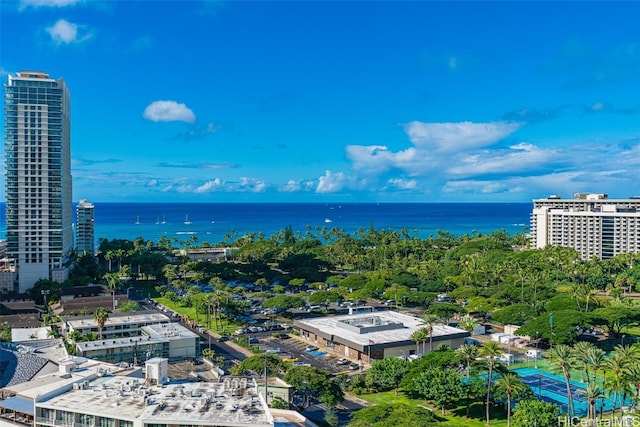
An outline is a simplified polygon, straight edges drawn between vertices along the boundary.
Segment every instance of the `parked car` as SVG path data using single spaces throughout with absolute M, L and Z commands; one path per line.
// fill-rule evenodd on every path
M 218 342 L 222 342 L 229 341 L 230 339 L 230 337 L 226 336 L 222 336 L 217 339 Z
M 294 363 L 299 361 L 300 360 L 296 357 L 286 357 L 282 359 L 283 362 L 288 363 Z
M 309 352 L 318 350 L 318 347 L 317 346 L 309 345 L 305 348 L 305 351 Z
M 349 369 L 352 370 L 356 370 L 360 369 L 360 365 L 356 363 L 353 363 L 349 365 Z
M 336 363 L 339 365 L 345 365 L 349 364 L 349 360 L 345 358 L 339 358 Z

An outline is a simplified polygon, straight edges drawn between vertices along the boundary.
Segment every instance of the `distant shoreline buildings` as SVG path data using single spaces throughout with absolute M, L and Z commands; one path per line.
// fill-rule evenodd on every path
M 548 245 L 553 245 L 573 248 L 586 260 L 595 257 L 602 259 L 610 259 L 625 253 L 640 253 L 640 197 L 631 197 L 627 199 L 609 199 L 607 194 L 596 194 L 576 193 L 572 199 L 563 199 L 555 194 L 545 199 L 534 199 L 530 235 L 532 248 L 543 248 Z

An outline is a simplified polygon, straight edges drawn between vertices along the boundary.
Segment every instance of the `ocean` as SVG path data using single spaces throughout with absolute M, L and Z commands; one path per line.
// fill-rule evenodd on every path
M 206 242 L 213 244 L 224 241 L 226 235 L 237 233 L 237 237 L 247 233 L 262 233 L 268 238 L 288 226 L 304 234 L 309 226 L 312 232 L 321 227 L 331 228 L 336 227 L 348 233 L 356 232 L 359 228 L 368 229 L 372 224 L 375 229 L 407 230 L 411 235 L 426 239 L 440 230 L 458 235 L 506 230 L 509 234 L 520 233 L 528 227 L 532 203 L 95 203 L 95 226 L 96 246 L 99 238 L 133 240 L 138 237 L 156 242 L 163 236 L 172 240 L 185 241 L 196 235 L 198 243 Z M 0 239 L 6 237 L 5 206 L 3 202 L 0 206 Z

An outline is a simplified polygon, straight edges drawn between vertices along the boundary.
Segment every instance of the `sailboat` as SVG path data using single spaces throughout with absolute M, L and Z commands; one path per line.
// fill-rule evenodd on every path
M 184 225 L 185 223 L 185 225 L 189 225 L 193 223 L 188 219 L 188 213 L 185 217 Z
M 157 217 L 157 221 L 154 223 L 157 225 L 161 224 L 160 223 L 160 219 L 161 218 Z
M 135 222 L 136 225 L 140 225 L 141 223 L 138 215 Z
M 166 224 L 165 215 L 163 215 L 163 220 L 162 218 L 161 224 Z

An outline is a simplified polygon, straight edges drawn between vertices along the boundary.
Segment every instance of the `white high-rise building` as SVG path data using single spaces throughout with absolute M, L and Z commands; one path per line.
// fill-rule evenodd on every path
M 85 253 L 95 256 L 94 235 L 94 205 L 83 199 L 79 201 L 76 207 L 76 250 L 79 255 Z
M 609 199 L 607 194 L 594 194 L 576 193 L 573 199 L 563 199 L 556 195 L 534 200 L 533 212 L 531 218 L 531 243 L 534 248 L 542 248 L 548 245 L 571 247 L 577 250 L 583 259 L 595 257 L 602 259 L 609 259 L 624 253 L 640 253 L 640 198 L 634 197 L 627 199 Z
M 5 86 L 5 128 L 7 257 L 14 259 L 16 272 L 14 290 L 22 293 L 40 279 L 66 280 L 71 266 L 70 257 L 73 247 L 72 208 L 72 180 L 70 166 L 70 94 L 63 79 L 54 80 L 47 73 L 24 71 L 8 77 L 8 82 Z

